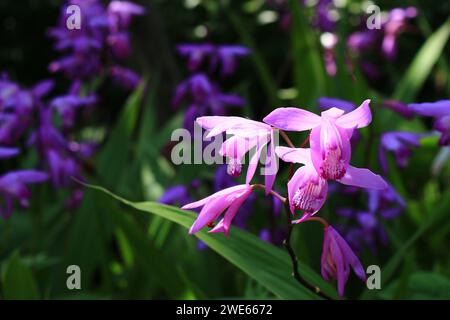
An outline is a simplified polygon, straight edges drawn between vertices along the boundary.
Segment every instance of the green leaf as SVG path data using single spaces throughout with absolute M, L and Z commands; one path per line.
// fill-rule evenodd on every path
M 247 26 L 243 23 L 239 17 L 230 10 L 225 10 L 231 22 L 236 31 L 239 35 L 243 44 L 252 50 L 252 54 L 250 56 L 254 65 L 257 74 L 266 95 L 267 99 L 272 106 L 278 104 L 277 93 L 277 85 L 270 71 L 266 62 L 257 47 L 255 43 L 252 35 L 249 31 Z
M 450 35 L 450 18 L 448 18 L 446 22 L 428 38 L 416 55 L 413 61 L 410 65 L 409 68 L 395 90 L 394 97 L 397 100 L 405 102 L 410 102 L 414 100 L 417 94 L 430 74 L 431 70 L 438 60 L 441 55 Z
M 223 235 L 211 234 L 201 230 L 195 235 L 204 242 L 212 249 L 236 266 L 242 270 L 259 283 L 280 298 L 287 299 L 319 299 L 319 297 L 296 282 L 292 276 L 292 268 L 288 254 L 279 248 L 262 241 L 257 237 L 245 231 L 235 228 L 231 232 L 230 238 L 226 239 Z M 194 213 L 173 207 L 151 202 L 140 202 L 134 203 L 117 196 L 105 189 L 97 186 L 87 185 L 89 187 L 106 193 L 125 204 L 141 211 L 157 215 L 176 223 L 188 229 L 192 224 L 196 216 Z M 336 291 L 317 274 L 306 265 L 299 263 L 299 268 L 300 272 L 305 279 L 312 284 L 317 285 L 326 294 L 337 299 Z
M 300 6 L 299 0 L 291 0 L 290 5 L 292 16 L 292 58 L 294 62 L 294 78 L 296 87 L 298 91 L 298 96 L 297 100 L 299 106 L 309 106 L 309 108 L 315 104 L 316 100 L 325 90 L 325 70 L 323 65 L 322 58 L 319 48 L 317 38 L 314 33 L 314 29 L 309 27 L 307 18 Z
M 108 138 L 106 144 L 99 155 L 98 162 L 98 172 L 99 174 L 107 185 L 117 185 L 117 181 L 127 164 L 128 153 L 127 150 L 130 146 L 130 142 L 132 137 L 133 132 L 138 122 L 140 108 L 145 87 L 145 81 L 138 86 L 128 99 L 117 122 Z
M 418 272 L 411 275 L 407 283 L 406 296 L 401 297 L 405 299 L 422 300 L 446 300 L 450 299 L 450 280 L 447 278 L 439 274 L 428 272 Z M 398 284 L 398 281 L 397 280 L 382 292 L 381 297 L 387 299 L 393 299 L 395 290 Z
M 30 268 L 24 264 L 17 251 L 11 257 L 4 267 L 3 274 L 3 294 L 5 299 L 24 300 L 38 299 L 39 295 L 37 285 Z
M 433 215 L 426 220 L 408 240 L 404 242 L 402 246 L 397 250 L 395 255 L 391 257 L 386 266 L 382 268 L 382 286 L 386 286 L 394 275 L 395 272 L 399 266 L 403 262 L 405 257 L 416 242 L 428 231 L 434 226 L 439 225 L 443 220 L 447 218 L 450 202 L 449 193 L 447 193 L 442 197 L 443 201 L 436 206 L 433 211 Z M 360 298 L 365 299 L 377 293 L 373 291 L 366 290 Z

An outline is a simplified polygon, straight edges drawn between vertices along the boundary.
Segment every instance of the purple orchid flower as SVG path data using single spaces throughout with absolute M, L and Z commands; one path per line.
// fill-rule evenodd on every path
M 137 73 L 130 69 L 115 65 L 110 68 L 110 74 L 112 79 L 115 83 L 121 87 L 126 90 L 131 90 L 135 89 L 138 85 L 141 79 L 139 75 Z
M 242 46 L 236 45 L 222 45 L 216 48 L 216 53 L 213 57 L 211 63 L 213 70 L 215 66 L 220 65 L 220 73 L 222 77 L 226 77 L 231 75 L 235 72 L 237 65 L 237 57 L 244 57 L 250 54 L 250 49 Z
M 172 101 L 172 105 L 177 106 L 185 99 L 188 98 L 191 102 L 185 114 L 184 123 L 184 127 L 192 130 L 194 121 L 198 117 L 210 114 L 219 115 L 223 115 L 226 113 L 225 106 L 239 107 L 243 106 L 244 101 L 240 96 L 232 94 L 225 94 L 220 91 L 217 85 L 213 84 L 205 74 L 195 74 L 178 85 L 176 89 L 175 94 Z
M 252 191 L 252 187 L 247 184 L 230 187 L 220 191 L 204 199 L 183 206 L 182 209 L 191 209 L 201 207 L 203 207 L 198 217 L 190 229 L 189 233 L 192 234 L 197 232 L 205 226 L 208 225 L 212 226 L 215 220 L 226 210 L 224 216 L 214 228 L 208 232 L 215 233 L 223 232 L 227 236 L 228 236 L 231 223 L 235 216 L 238 210 L 250 195 Z
M 212 54 L 215 50 L 214 45 L 207 43 L 202 43 L 200 44 L 181 44 L 177 45 L 177 50 L 180 55 L 188 58 L 188 67 L 189 71 L 193 72 L 198 70 L 206 58 Z
M 410 104 L 409 108 L 416 113 L 423 116 L 429 116 L 435 118 L 434 128 L 442 134 L 439 141 L 439 145 L 444 146 L 450 146 L 450 100 L 441 100 L 436 102 L 428 103 L 418 103 Z
M 386 157 L 386 152 L 389 151 L 395 153 L 396 162 L 399 167 L 404 168 L 407 164 L 410 157 L 412 153 L 411 148 L 416 148 L 420 147 L 420 141 L 421 135 L 408 132 L 396 131 L 392 132 L 388 132 L 383 134 L 381 138 L 381 143 L 379 149 L 379 158 L 380 164 L 384 172 L 387 173 L 388 171 L 388 163 Z
M 413 18 L 417 16 L 417 9 L 414 7 L 409 7 L 407 8 L 398 8 L 392 9 L 389 13 L 388 19 L 383 25 L 384 36 L 381 47 L 382 51 L 386 58 L 391 59 L 395 58 L 397 54 L 397 38 L 400 33 L 407 27 L 408 20 Z
M 400 215 L 406 207 L 406 202 L 395 190 L 390 184 L 387 184 L 387 188 L 381 191 L 372 189 L 366 190 L 368 197 L 368 210 L 359 210 L 348 208 L 341 208 L 335 211 L 340 216 L 357 221 L 357 226 L 349 227 L 343 225 L 340 229 L 345 235 L 346 239 L 354 250 L 361 253 L 365 245 L 374 255 L 377 254 L 377 243 L 386 246 L 390 238 L 379 219 L 384 219 L 388 220 L 393 219 Z
M 323 278 L 328 281 L 335 279 L 337 280 L 338 292 L 341 297 L 344 295 L 344 289 L 350 273 L 350 268 L 352 268 L 355 273 L 362 281 L 366 282 L 366 276 L 362 265 L 358 258 L 347 243 L 332 226 L 327 226 L 324 231 L 323 250 L 321 260 L 321 273 Z
M 81 88 L 79 82 L 74 82 L 71 89 L 67 95 L 57 97 L 51 100 L 50 107 L 57 111 L 60 115 L 62 119 L 62 124 L 64 129 L 68 129 L 73 127 L 75 121 L 76 115 L 76 111 L 81 107 L 89 106 L 94 104 L 97 100 L 95 95 L 80 96 L 79 93 Z
M 325 111 L 330 109 L 333 107 L 335 107 L 345 111 L 347 113 L 351 112 L 352 111 L 358 107 L 353 103 L 349 101 L 335 98 L 327 97 L 322 97 L 318 99 L 317 104 L 319 110 L 321 111 Z M 358 131 L 354 131 L 352 137 L 351 135 L 350 143 L 351 141 L 351 146 L 354 150 L 358 144 L 361 139 L 361 135 Z
M 128 57 L 131 52 L 130 44 L 129 27 L 132 17 L 146 13 L 144 8 L 131 2 L 125 1 L 111 1 L 107 8 L 98 0 L 70 0 L 66 3 L 80 5 L 82 29 L 69 30 L 66 26 L 66 7 L 62 8 L 58 26 L 50 29 L 48 35 L 55 40 L 55 49 L 66 53 L 66 55 L 51 62 L 48 69 L 52 72 L 62 72 L 71 79 L 81 79 L 94 77 L 98 74 L 105 68 L 104 64 L 105 58 L 122 59 Z
M 315 15 L 313 21 L 313 25 L 323 32 L 333 32 L 336 28 L 336 21 L 330 11 L 333 5 L 333 0 L 318 0 L 315 10 Z
M 18 171 L 14 171 L 0 176 L 0 193 L 4 199 L 4 207 L 0 207 L 0 213 L 3 218 L 7 219 L 11 216 L 13 208 L 13 200 L 17 198 L 21 206 L 26 207 L 28 206 L 28 200 L 31 196 L 31 192 L 27 186 L 27 184 L 44 182 L 48 179 L 48 175 L 44 172 L 33 170 L 20 170 Z
M 110 25 L 113 30 L 124 28 L 128 28 L 130 24 L 131 20 L 133 16 L 145 15 L 145 8 L 132 2 L 126 1 L 122 1 L 114 0 L 109 3 L 107 10 L 108 18 Z
M 400 196 L 392 186 L 393 185 L 388 184 L 386 189 L 382 191 L 376 190 L 368 190 L 369 198 L 369 212 L 374 213 L 372 214 L 378 213 L 382 218 L 387 219 L 391 219 L 395 218 L 403 212 L 406 207 L 406 203 L 404 199 Z
M 266 194 L 272 189 L 278 168 L 275 157 L 273 138 L 273 132 L 271 127 L 263 123 L 243 118 L 237 117 L 205 116 L 207 117 L 201 117 L 196 120 L 199 125 L 203 128 L 210 131 L 206 137 L 208 139 L 223 133 L 233 136 L 223 142 L 219 153 L 229 159 L 228 172 L 234 176 L 238 175 L 241 171 L 242 158 L 252 149 L 256 147 L 256 151 L 249 162 L 246 178 L 246 183 L 249 184 L 254 176 L 263 148 L 267 146 L 267 151 L 265 159 L 265 180 Z
M 279 108 L 273 111 L 263 119 L 263 121 L 277 128 L 289 131 L 303 131 L 312 129 L 310 136 L 310 141 L 312 161 L 313 165 L 323 178 L 329 180 L 337 180 L 344 177 L 348 169 L 351 156 L 351 150 L 350 139 L 353 133 L 354 129 L 365 127 L 370 123 L 372 118 L 369 106 L 370 100 L 365 100 L 360 107 L 348 113 L 335 107 L 321 113 L 321 117 L 308 111 L 297 108 Z
M 212 73 L 214 71 L 220 67 L 220 74 L 224 77 L 232 75 L 235 72 L 238 58 L 246 56 L 250 54 L 250 50 L 245 47 L 237 45 L 222 45 L 218 46 L 208 43 L 203 43 L 199 44 L 181 44 L 177 46 L 177 50 L 180 55 L 188 58 L 188 69 L 192 72 L 197 71 L 206 59 L 209 58 L 210 62 L 209 68 Z
M 318 212 L 325 202 L 328 191 L 328 182 L 318 173 L 313 164 L 312 153 L 311 149 L 299 148 L 276 147 L 275 152 L 285 162 L 305 164 L 304 166 L 297 170 L 291 179 L 288 184 L 288 196 L 291 211 L 293 215 L 296 209 L 302 210 L 304 214 L 302 218 L 292 223 L 299 223 Z M 373 173 L 369 170 L 349 166 L 344 176 L 336 181 L 343 184 L 357 187 L 382 190 L 386 188 L 387 184 L 380 176 Z

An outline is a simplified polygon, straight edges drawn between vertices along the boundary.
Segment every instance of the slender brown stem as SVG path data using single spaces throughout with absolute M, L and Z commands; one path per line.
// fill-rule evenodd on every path
M 291 259 L 293 272 L 292 274 L 295 279 L 302 285 L 319 296 L 327 300 L 333 300 L 333 299 L 321 291 L 320 288 L 310 283 L 305 279 L 301 276 L 298 270 L 298 259 L 291 245 L 291 238 L 293 227 L 292 220 L 289 208 L 288 201 L 285 204 L 285 210 L 288 223 L 288 229 L 286 237 L 283 242 L 283 244 L 287 251 Z
M 283 130 L 279 130 L 279 132 L 281 136 L 288 146 L 292 148 L 295 148 L 295 146 L 292 142 L 288 136 Z
M 305 222 L 308 221 L 315 221 L 320 222 L 326 229 L 329 225 L 328 222 L 324 219 L 320 217 L 310 217 L 305 220 Z
M 280 194 L 273 190 L 272 189 L 269 193 L 277 198 L 282 202 L 284 203 L 288 200 L 286 198 L 280 195 Z M 261 184 L 253 184 L 252 187 L 253 188 L 265 189 L 265 186 Z
M 310 134 L 308 134 L 306 138 L 300 146 L 300 148 L 304 148 L 306 145 L 310 140 Z

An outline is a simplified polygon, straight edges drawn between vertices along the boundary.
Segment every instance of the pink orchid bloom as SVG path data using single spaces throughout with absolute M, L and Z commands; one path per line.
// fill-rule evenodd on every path
M 255 173 L 263 148 L 267 145 L 267 151 L 265 159 L 266 172 L 265 175 L 265 180 L 266 194 L 272 189 L 276 174 L 277 168 L 273 169 L 268 168 L 276 163 L 273 141 L 273 130 L 269 125 L 259 122 L 239 117 L 213 116 L 197 117 L 196 122 L 203 128 L 210 131 L 205 138 L 210 138 L 216 136 L 225 132 L 228 135 L 233 135 L 229 138 L 221 146 L 220 154 L 229 159 L 227 171 L 231 176 L 238 176 L 241 171 L 243 158 L 251 149 L 256 148 L 256 151 L 249 162 L 246 178 L 246 184 L 250 183 Z
M 310 142 L 312 163 L 322 178 L 329 180 L 337 180 L 343 178 L 348 169 L 351 156 L 351 149 L 350 140 L 354 129 L 365 127 L 370 123 L 372 118 L 369 106 L 370 100 L 366 100 L 356 109 L 347 113 L 343 110 L 336 108 L 332 108 L 325 111 L 319 116 L 308 111 L 292 107 L 276 109 L 263 119 L 263 121 L 279 129 L 290 131 L 303 131 L 312 129 L 310 136 Z
M 324 233 L 323 248 L 321 259 L 321 273 L 323 278 L 328 281 L 332 279 L 337 279 L 338 290 L 339 296 L 343 296 L 344 292 L 344 288 L 349 276 L 351 268 L 353 269 L 355 273 L 362 281 L 366 282 L 366 275 L 363 266 L 358 258 L 347 243 L 332 226 L 327 226 Z
M 304 166 L 298 169 L 288 183 L 288 195 L 291 212 L 294 214 L 295 209 L 303 210 L 304 214 L 302 218 L 292 223 L 299 223 L 318 212 L 323 205 L 326 199 L 328 188 L 327 180 L 318 174 L 313 164 L 313 151 L 308 148 L 300 148 L 278 147 L 275 150 L 276 154 L 285 162 L 305 164 Z M 369 169 L 357 168 L 349 165 L 344 176 L 336 181 L 346 185 L 355 186 L 365 188 L 382 190 L 386 188 L 387 184 L 380 176 L 373 173 Z
M 223 217 L 215 227 L 208 232 L 215 233 L 223 232 L 227 236 L 228 236 L 231 223 L 238 210 L 251 193 L 253 188 L 247 184 L 243 184 L 224 189 L 210 196 L 203 199 L 183 206 L 182 209 L 191 209 L 201 207 L 203 207 L 194 223 L 190 229 L 189 233 L 191 234 L 195 233 L 207 225 L 211 225 L 226 209 L 226 211 Z

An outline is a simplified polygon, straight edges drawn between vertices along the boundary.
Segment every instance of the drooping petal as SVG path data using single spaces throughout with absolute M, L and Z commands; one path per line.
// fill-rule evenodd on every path
M 362 103 L 360 107 L 351 112 L 345 114 L 337 119 L 336 122 L 337 125 L 343 128 L 349 129 L 354 128 L 361 128 L 366 126 L 372 121 L 372 117 L 369 105 L 370 101 L 369 98 Z
M 362 168 L 358 168 L 351 166 L 349 166 L 345 175 L 340 179 L 338 181 L 343 184 L 347 185 L 360 187 L 365 188 L 382 190 L 387 188 L 388 186 L 384 179 L 380 176 L 372 172 L 368 169 Z
M 238 193 L 245 189 L 247 185 L 237 185 L 229 188 L 224 189 L 209 196 L 205 198 L 192 203 L 186 204 L 181 208 L 187 210 L 200 207 L 217 197 L 227 197 L 229 194 Z
M 366 281 L 366 275 L 363 267 L 360 261 L 348 244 L 339 234 L 335 239 L 341 250 L 345 259 L 352 267 L 355 273 L 362 281 Z
M 235 135 L 225 141 L 222 145 L 220 151 L 219 150 L 220 155 L 229 157 L 237 159 L 242 159 L 245 154 L 257 144 L 258 139 L 254 138 L 244 138 Z
M 273 131 L 271 133 L 271 141 L 268 145 L 267 148 L 267 152 L 265 160 L 264 172 L 265 186 L 265 194 L 268 195 L 272 189 L 275 181 L 276 175 L 278 171 L 278 162 L 276 156 L 274 144 Z
M 335 237 L 336 237 L 334 229 L 331 227 L 327 227 L 327 229 L 330 234 L 330 252 L 332 263 L 334 265 L 335 271 L 334 277 L 336 278 L 338 287 L 338 292 L 339 296 L 344 296 L 344 291 L 345 285 L 348 279 L 349 273 L 348 266 L 347 268 L 345 258 L 337 242 Z
M 223 219 L 211 230 L 208 232 L 212 233 L 215 233 L 222 232 L 228 237 L 231 224 L 237 212 L 242 205 L 245 200 L 247 199 L 250 194 L 251 190 L 250 186 L 247 192 L 247 193 L 243 195 L 238 199 L 234 202 L 232 204 L 227 210 L 224 215 Z
M 290 131 L 300 131 L 309 130 L 319 125 L 321 121 L 320 116 L 305 110 L 297 108 L 289 107 L 279 108 L 273 111 L 263 119 L 264 122 L 273 126 L 280 129 Z
M 262 150 L 264 147 L 268 142 L 268 141 L 264 139 L 258 143 L 255 154 L 254 154 L 250 160 L 249 165 L 247 171 L 246 180 L 246 184 L 250 183 L 254 175 L 259 162 Z
M 229 206 L 229 202 L 224 199 L 220 197 L 216 198 L 206 204 L 202 209 L 197 218 L 194 222 L 189 231 L 189 234 L 193 234 L 197 232 L 209 223 L 213 221 Z

